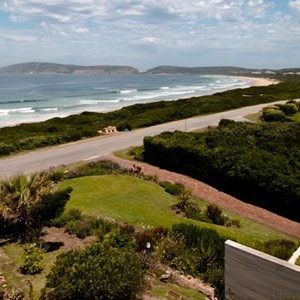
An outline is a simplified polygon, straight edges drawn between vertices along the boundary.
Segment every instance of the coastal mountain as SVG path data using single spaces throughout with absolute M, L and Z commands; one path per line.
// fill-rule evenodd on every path
M 34 75 L 41 74 L 76 74 L 81 75 L 87 74 L 91 75 L 95 74 L 136 74 L 140 72 L 136 69 L 128 66 L 112 66 L 108 65 L 90 66 L 68 65 L 64 64 L 46 63 L 42 62 L 31 62 L 29 63 L 24 63 L 12 65 L 2 68 L 0 68 L 0 74 L 30 74 Z
M 146 71 L 147 74 L 154 74 L 158 75 L 162 74 L 175 75 L 182 74 L 186 75 L 190 74 L 205 75 L 225 75 L 240 76 L 265 75 L 269 76 L 274 75 L 284 75 L 295 74 L 300 75 L 300 68 L 293 68 L 276 70 L 274 69 L 254 69 L 237 67 L 227 66 L 198 67 L 191 67 L 169 66 L 160 66 L 153 68 Z
M 300 74 L 300 68 L 288 68 L 279 70 L 269 69 L 256 69 L 227 66 L 190 67 L 174 66 L 167 65 L 163 66 L 159 66 L 150 69 L 145 72 L 141 72 L 137 69 L 129 66 L 121 66 L 105 65 L 87 66 L 73 65 L 39 62 L 30 62 L 28 63 L 23 63 L 11 65 L 6 67 L 0 68 L 0 74 L 26 74 L 30 75 L 49 74 L 76 74 L 80 75 L 115 74 L 127 75 L 138 74 L 167 75 L 225 75 L 240 76 L 265 75 L 269 76 L 274 75 L 279 75 Z

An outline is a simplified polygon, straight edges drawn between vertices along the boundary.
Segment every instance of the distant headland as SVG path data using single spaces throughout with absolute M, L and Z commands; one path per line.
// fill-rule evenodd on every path
M 274 69 L 255 69 L 227 66 L 190 67 L 172 66 L 159 66 L 150 69 L 145 72 L 141 72 L 137 69 L 133 67 L 127 66 L 103 65 L 87 66 L 62 64 L 43 62 L 29 62 L 27 63 L 23 63 L 11 65 L 1 68 L 0 69 L 0 74 L 40 75 L 63 74 L 86 75 L 108 74 L 117 75 L 151 74 L 156 75 L 217 75 L 240 76 L 268 76 L 277 75 L 300 74 L 300 68 L 289 68 L 276 70 Z

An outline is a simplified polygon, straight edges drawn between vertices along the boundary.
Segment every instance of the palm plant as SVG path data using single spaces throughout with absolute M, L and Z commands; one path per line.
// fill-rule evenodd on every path
M 41 202 L 43 196 L 51 191 L 53 187 L 51 182 L 47 173 L 34 173 L 36 174 L 22 175 L 4 180 L 0 181 L 0 213 L 4 219 L 11 223 L 13 223 L 18 231 L 17 235 L 18 235 L 22 242 L 30 242 L 36 238 L 39 230 L 39 218 L 35 215 L 36 209 Z

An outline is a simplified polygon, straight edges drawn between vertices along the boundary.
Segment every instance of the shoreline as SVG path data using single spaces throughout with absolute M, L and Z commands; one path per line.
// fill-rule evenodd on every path
M 251 82 L 250 88 L 252 86 L 267 86 L 280 83 L 280 80 L 268 78 L 269 77 L 259 77 L 243 76 L 225 75 L 211 75 L 208 77 L 221 78 L 227 77 L 230 78 L 235 78 L 241 80 L 247 80 Z
M 253 84 L 253 86 L 267 86 L 277 84 L 281 82 L 278 80 L 265 77 L 260 78 L 256 77 L 235 77 L 237 78 L 244 79 L 249 79 Z
M 248 88 L 254 86 L 268 86 L 273 84 L 277 84 L 281 81 L 264 77 L 259 78 L 257 77 L 244 76 L 222 75 L 202 75 L 203 77 L 220 78 L 229 78 L 243 81 L 242 86 L 235 86 L 234 88 L 230 87 L 226 88 L 222 88 L 218 90 L 212 90 L 204 92 L 200 92 L 192 94 L 187 93 L 180 96 L 181 97 L 176 97 L 175 95 L 171 95 L 150 101 L 143 102 L 143 101 L 137 103 L 145 104 L 154 102 L 165 101 L 173 101 L 189 99 L 195 97 L 209 96 L 219 92 L 223 92 L 236 89 L 243 89 Z M 91 109 L 87 108 L 86 110 L 75 112 L 70 114 L 62 115 L 54 115 L 48 118 L 44 118 L 33 120 L 23 120 L 17 123 L 9 123 L 1 125 L 0 124 L 0 128 L 11 127 L 15 127 L 21 124 L 40 123 L 57 117 L 59 118 L 63 118 L 67 117 L 71 115 L 78 115 L 85 111 L 99 113 L 107 113 L 120 110 L 128 105 L 124 105 L 126 106 L 121 106 L 113 108 L 109 108 L 95 109 Z

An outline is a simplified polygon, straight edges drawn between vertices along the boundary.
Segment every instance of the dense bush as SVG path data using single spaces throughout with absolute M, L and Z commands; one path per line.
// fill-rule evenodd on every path
M 262 113 L 261 119 L 264 121 L 269 122 L 275 122 L 284 121 L 286 120 L 286 116 L 284 112 L 278 109 L 264 109 Z
M 298 112 L 298 108 L 296 104 L 292 103 L 287 103 L 285 104 L 279 104 L 278 106 L 285 114 L 285 115 L 289 116 L 294 114 Z
M 44 257 L 44 253 L 43 249 L 40 248 L 35 245 L 31 244 L 27 244 L 29 245 L 25 245 L 24 250 L 23 261 L 20 268 L 21 272 L 21 273 L 25 274 L 34 275 L 41 273 L 41 272 L 44 268 L 43 261 Z
M 300 105 L 300 101 L 291 100 L 284 104 L 277 104 L 272 106 L 268 106 L 263 109 L 261 117 L 261 120 L 268 122 L 289 121 L 291 120 L 288 117 L 298 113 Z
M 277 213 L 299 221 L 300 197 L 300 190 L 299 186 L 300 178 L 300 141 L 298 137 L 300 130 L 300 123 L 271 123 L 257 124 L 241 122 L 226 122 L 222 121 L 220 126 L 202 133 L 166 132 L 154 137 L 145 137 L 144 142 L 144 160 L 149 163 L 194 177 L 243 200 L 268 209 Z M 186 157 L 183 161 L 180 157 Z
M 46 285 L 43 291 L 41 299 L 61 300 L 68 299 L 80 300 L 89 299 L 125 299 L 135 299 L 143 290 L 144 285 L 143 272 L 139 256 L 134 251 L 127 248 L 121 249 L 109 247 L 105 247 L 99 244 L 95 244 L 83 250 L 73 250 L 59 255 L 47 278 Z

